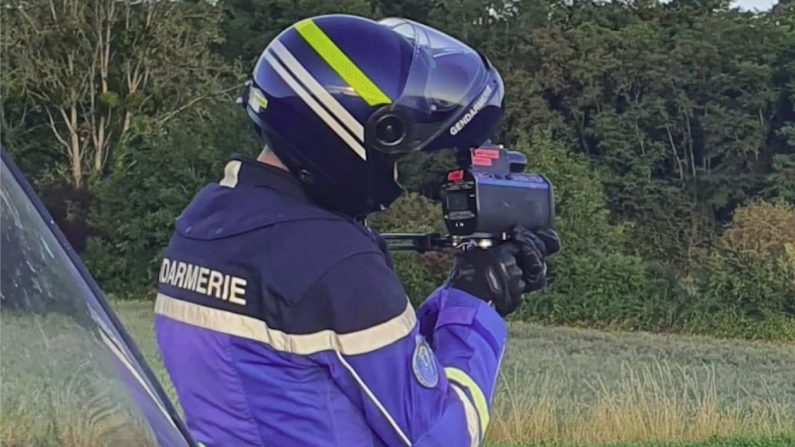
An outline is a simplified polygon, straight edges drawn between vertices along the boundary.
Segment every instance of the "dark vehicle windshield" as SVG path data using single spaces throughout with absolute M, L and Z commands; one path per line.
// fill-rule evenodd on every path
M 105 303 L 101 293 L 45 211 L 25 180 L 3 150 L 0 177 L 1 226 L 0 231 L 1 276 L 0 281 L 0 399 L 0 446 L 85 446 L 135 445 L 190 446 L 178 427 L 182 426 L 156 382 L 149 378 L 148 371 Z

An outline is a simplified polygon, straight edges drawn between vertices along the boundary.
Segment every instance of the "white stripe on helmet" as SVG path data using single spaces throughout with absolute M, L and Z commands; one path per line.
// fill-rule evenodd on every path
M 328 109 L 334 117 L 338 119 L 359 141 L 364 141 L 364 130 L 362 125 L 319 83 L 289 51 L 282 43 L 277 40 L 272 43 L 271 48 L 277 57 L 296 78 L 316 97 L 318 101 Z
M 306 91 L 302 86 L 273 55 L 269 50 L 264 55 L 265 59 L 290 88 L 292 88 L 307 105 L 362 159 L 366 161 L 366 152 L 362 144 L 358 141 L 331 116 L 315 99 L 311 94 Z

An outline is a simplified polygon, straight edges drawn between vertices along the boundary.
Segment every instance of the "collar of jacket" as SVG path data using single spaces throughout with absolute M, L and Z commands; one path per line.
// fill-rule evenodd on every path
M 300 182 L 289 171 L 240 155 L 233 155 L 225 168 L 225 176 L 218 184 L 232 188 L 239 187 L 262 187 L 269 188 L 303 203 L 309 204 L 317 207 L 318 205 L 312 201 L 303 188 Z M 366 225 L 364 221 L 359 221 L 348 216 L 328 210 L 325 210 L 343 219 L 347 220 L 367 234 L 378 246 L 385 255 L 389 266 L 393 268 L 392 260 L 386 245 L 385 241 L 379 233 Z
M 235 155 L 227 164 L 225 168 L 225 177 L 219 184 L 230 187 L 263 187 L 271 189 L 297 200 L 309 204 L 313 204 L 300 183 L 289 171 L 243 156 Z

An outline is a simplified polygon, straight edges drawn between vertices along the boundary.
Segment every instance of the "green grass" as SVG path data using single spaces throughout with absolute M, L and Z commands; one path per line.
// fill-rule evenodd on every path
M 533 443 L 558 443 L 553 445 L 608 445 L 612 442 L 673 442 L 700 441 L 718 435 L 732 439 L 704 444 L 657 444 L 674 447 L 696 447 L 740 445 L 757 446 L 795 446 L 795 344 L 755 342 L 645 333 L 612 333 L 582 329 L 550 327 L 525 323 L 511 323 L 511 333 L 488 436 L 491 445 L 529 446 Z M 115 308 L 167 389 L 173 393 L 173 388 L 162 368 L 153 342 L 151 303 L 117 302 Z M 782 434 L 786 437 L 769 438 Z
M 715 437 L 699 441 L 687 442 L 654 442 L 632 443 L 592 444 L 587 447 L 791 447 L 795 446 L 795 436 L 780 436 L 745 438 L 741 437 L 729 438 L 725 438 Z M 521 443 L 517 444 L 491 444 L 490 447 L 579 447 L 572 444 L 548 443 Z
M 489 435 L 494 442 L 515 443 L 522 441 L 588 444 L 616 442 L 695 441 L 718 435 L 760 437 L 795 431 L 795 345 L 642 333 L 610 333 L 583 329 L 555 328 L 526 324 L 514 324 L 495 404 L 495 417 Z
M 19 315 L 4 309 L 0 315 L 0 445 L 8 447 L 15 446 L 59 447 L 142 446 L 156 446 L 155 438 L 145 424 L 125 385 L 114 372 L 117 365 L 106 353 L 107 349 L 96 333 L 85 329 L 92 326 L 62 315 Z
M 795 345 L 641 333 L 615 333 L 514 323 L 487 437 L 489 446 L 608 447 L 795 447 Z M 120 439 L 114 446 L 151 445 L 119 383 L 103 375 L 89 358 L 103 348 L 69 319 L 19 317 L 2 312 L 0 341 L 1 377 L 0 446 L 102 446 L 109 439 Z M 153 337 L 152 303 L 128 301 L 112 304 L 173 401 L 178 405 L 172 384 L 162 366 Z

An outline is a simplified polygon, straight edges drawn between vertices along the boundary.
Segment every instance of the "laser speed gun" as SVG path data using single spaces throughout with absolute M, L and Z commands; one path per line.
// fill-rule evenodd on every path
M 421 252 L 454 248 L 466 243 L 475 243 L 483 248 L 508 238 L 508 231 L 518 224 L 532 230 L 552 227 L 554 219 L 554 195 L 552 183 L 542 174 L 526 172 L 527 160 L 523 154 L 508 150 L 501 146 L 488 145 L 459 152 L 457 156 L 459 167 L 446 173 L 441 185 L 443 218 L 449 235 L 434 233 L 388 233 L 383 235 L 390 250 L 411 250 Z

